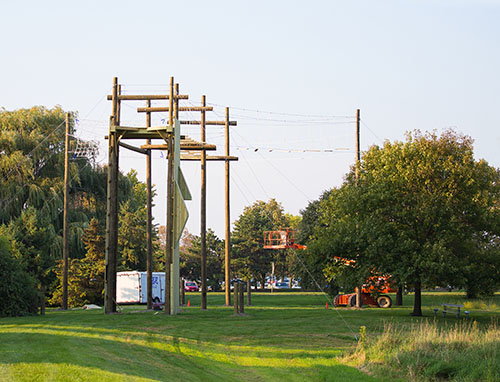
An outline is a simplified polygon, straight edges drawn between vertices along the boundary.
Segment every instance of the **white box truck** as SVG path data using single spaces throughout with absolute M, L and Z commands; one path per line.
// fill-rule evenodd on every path
M 117 298 L 116 302 L 119 304 L 138 304 L 147 303 L 147 272 L 133 271 L 126 271 L 124 272 L 117 272 Z M 157 297 L 163 305 L 165 301 L 165 272 L 153 272 L 152 277 L 152 292 L 153 302 Z

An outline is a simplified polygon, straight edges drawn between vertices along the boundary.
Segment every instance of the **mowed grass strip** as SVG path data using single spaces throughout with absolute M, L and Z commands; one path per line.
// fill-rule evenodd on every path
M 383 381 L 384 377 L 374 377 L 358 369 L 359 365 L 349 364 L 343 356 L 357 347 L 355 338 L 361 326 L 366 326 L 370 336 L 383 333 L 385 323 L 389 320 L 409 330 L 413 323 L 431 318 L 416 319 L 409 316 L 410 306 L 392 309 L 325 309 L 326 297 L 318 293 L 255 293 L 252 300 L 253 306 L 245 308 L 245 316 L 233 316 L 233 307 L 224 307 L 224 295 L 220 293 L 209 293 L 209 310 L 202 312 L 199 307 L 199 294 L 187 294 L 191 308 L 184 307 L 181 315 L 170 317 L 162 313 L 146 312 L 144 306 L 126 306 L 121 314 L 104 315 L 102 311 L 50 311 L 44 316 L 0 319 L 0 381 L 234 381 L 282 381 Z M 440 296 L 427 295 L 426 313 L 430 313 Z M 482 311 L 477 318 L 480 325 L 485 325 L 495 313 Z M 443 324 L 451 320 L 445 317 Z M 459 294 L 452 297 L 460 300 Z M 448 299 L 451 295 L 441 294 Z

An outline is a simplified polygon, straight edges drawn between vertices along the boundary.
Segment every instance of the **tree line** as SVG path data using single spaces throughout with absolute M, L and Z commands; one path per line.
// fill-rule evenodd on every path
M 439 286 L 451 286 L 464 289 L 470 298 L 493 293 L 500 285 L 500 256 L 499 171 L 485 161 L 474 159 L 472 138 L 448 130 L 441 135 L 416 132 L 407 134 L 406 141 L 386 142 L 381 146 L 374 145 L 365 152 L 360 162 L 347 173 L 341 186 L 327 190 L 316 200 L 312 201 L 296 216 L 287 213 L 277 200 L 257 201 L 246 207 L 234 224 L 232 235 L 232 272 L 235 277 L 264 285 L 273 264 L 276 277 L 290 276 L 300 280 L 303 288 L 323 290 L 333 294 L 343 291 L 349 292 L 375 274 L 389 274 L 398 289 L 414 291 L 414 315 L 421 315 L 421 289 Z M 61 304 L 62 254 L 62 221 L 65 112 L 60 108 L 35 107 L 13 111 L 0 110 L 0 315 L 34 314 L 41 298 L 56 306 Z M 90 156 L 71 160 L 70 222 L 69 306 L 103 302 L 107 169 Z M 145 270 L 146 264 L 146 185 L 132 172 L 119 175 L 119 270 Z M 208 284 L 212 290 L 219 290 L 224 277 L 224 242 L 211 230 L 207 231 L 207 266 Z M 185 231 L 180 248 L 182 277 L 193 280 L 200 280 L 200 237 Z M 306 245 L 306 250 L 267 250 L 263 248 L 264 232 L 286 227 L 296 229 L 296 242 Z M 154 271 L 164 270 L 164 227 L 154 226 Z M 71 134 L 76 133 L 72 115 Z M 348 266 L 338 257 L 350 260 Z
M 34 313 L 41 300 L 53 305 L 60 305 L 61 301 L 63 207 L 65 112 L 59 107 L 48 109 L 41 106 L 13 111 L 0 110 L 0 261 L 6 265 L 0 268 L 0 315 L 12 315 Z M 91 155 L 83 158 L 78 157 L 70 161 L 69 256 L 69 306 L 77 306 L 86 303 L 103 303 L 107 174 L 106 166 L 99 165 Z M 146 214 L 146 185 L 138 180 L 136 172 L 132 171 L 127 174 L 119 174 L 119 270 L 145 268 Z M 161 267 L 158 239 L 155 240 L 155 254 L 157 267 Z M 70 122 L 70 134 L 75 135 L 74 113 Z M 157 226 L 153 234 L 157 237 Z
M 414 132 L 407 134 L 405 141 L 386 142 L 381 146 L 374 145 L 365 152 L 360 162 L 347 173 L 341 186 L 327 190 L 316 200 L 310 202 L 297 217 L 285 213 L 283 207 L 274 198 L 267 202 L 259 201 L 246 208 L 234 224 L 232 238 L 233 254 L 232 267 L 237 277 L 259 281 L 264 285 L 265 276 L 271 272 L 271 263 L 275 263 L 276 275 L 299 278 L 303 287 L 336 294 L 340 291 L 351 292 L 375 275 L 389 275 L 398 292 L 409 291 L 414 292 L 413 315 L 421 316 L 421 293 L 423 288 L 448 287 L 464 289 L 468 298 L 492 295 L 500 286 L 500 171 L 483 160 L 474 159 L 473 139 L 448 129 L 443 134 Z M 267 250 L 263 248 L 265 231 L 276 230 L 286 227 L 297 228 L 296 242 L 306 245 L 307 250 Z M 219 248 L 219 271 L 222 278 L 222 248 Z

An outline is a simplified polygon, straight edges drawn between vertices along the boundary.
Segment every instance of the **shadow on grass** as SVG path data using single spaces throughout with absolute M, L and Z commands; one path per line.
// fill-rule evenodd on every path
M 125 338 L 111 338 L 99 331 L 96 338 L 82 335 L 80 331 L 73 332 L 67 329 L 63 332 L 53 329 L 52 333 L 43 332 L 51 329 L 34 329 L 30 332 L 20 330 L 2 333 L 2 342 L 0 354 L 0 361 L 4 366 L 9 365 L 22 367 L 26 364 L 50 364 L 54 367 L 68 365 L 103 370 L 115 374 L 160 380 L 204 381 L 249 380 L 265 380 L 273 378 L 280 380 L 322 380 L 324 376 L 333 381 L 342 380 L 371 381 L 375 380 L 353 368 L 340 364 L 327 351 L 323 356 L 316 359 L 305 353 L 284 353 L 273 357 L 258 349 L 249 349 L 245 352 L 241 349 L 215 349 L 205 346 L 186 345 L 185 339 L 172 336 L 168 342 L 147 342 L 145 338 L 141 339 Z M 38 375 L 42 381 L 44 375 Z

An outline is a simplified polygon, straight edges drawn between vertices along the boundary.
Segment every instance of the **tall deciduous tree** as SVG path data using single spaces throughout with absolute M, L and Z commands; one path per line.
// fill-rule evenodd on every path
M 105 234 L 104 229 L 99 223 L 97 219 L 93 218 L 90 222 L 89 226 L 85 229 L 82 239 L 86 252 L 85 257 L 80 259 L 70 259 L 68 273 L 68 302 L 69 306 L 79 306 L 89 303 L 102 305 L 104 298 L 104 283 L 105 261 Z M 58 286 L 49 302 L 54 305 L 59 305 L 62 300 L 62 287 L 61 283 L 63 270 L 61 261 L 59 261 L 55 270 L 59 282 Z
M 180 256 L 180 268 L 181 276 L 190 280 L 201 280 L 201 237 L 185 231 L 181 241 Z M 207 266 L 207 285 L 216 290 L 220 290 L 220 284 L 224 279 L 224 241 L 219 238 L 212 229 L 207 229 L 206 238 Z
M 307 251 L 297 254 L 301 257 L 300 261 L 296 261 L 292 266 L 293 273 L 300 278 L 302 287 L 316 289 L 327 285 L 331 286 L 332 282 L 331 277 L 325 277 L 324 270 L 328 262 L 328 253 L 324 254 L 317 250 L 311 248 L 316 229 L 324 227 L 324 223 L 319 219 L 322 217 L 322 203 L 326 200 L 333 191 L 329 190 L 322 193 L 319 199 L 310 202 L 304 209 L 300 211 L 301 215 L 301 219 L 297 227 L 296 239 L 298 244 L 302 244 L 307 246 Z M 334 287 L 334 293 L 337 293 L 337 289 Z
M 29 275 L 23 267 L 17 260 L 16 255 L 11 246 L 9 238 L 0 233 L 0 316 L 15 316 L 36 313 L 38 305 L 38 296 L 34 279 Z
M 364 154 L 360 167 L 359 183 L 356 188 L 353 171 L 349 174 L 344 184 L 326 206 L 324 214 L 330 217 L 325 233 L 337 231 L 339 235 L 332 235 L 329 240 L 320 240 L 330 252 L 356 261 L 381 272 L 389 272 L 399 281 L 404 281 L 415 290 L 413 315 L 421 315 L 421 289 L 426 286 L 447 285 L 465 286 L 478 274 L 472 271 L 472 264 L 485 269 L 480 272 L 483 276 L 489 266 L 481 259 L 486 255 L 498 257 L 497 239 L 500 232 L 500 215 L 497 207 L 500 197 L 500 175 L 498 170 L 489 166 L 484 160 L 474 160 L 472 138 L 448 131 L 439 136 L 430 133 L 422 134 L 418 131 L 407 136 L 406 142 L 385 143 L 383 147 L 373 146 Z M 343 227 L 352 227 L 343 234 L 351 237 L 341 239 Z M 490 286 L 498 281 L 490 274 Z M 359 230 L 352 229 L 354 223 Z
M 266 273 L 271 272 L 271 263 L 277 254 L 271 250 L 267 250 L 263 248 L 264 242 L 264 232 L 267 231 L 277 230 L 288 226 L 289 222 L 284 212 L 283 206 L 274 199 L 270 199 L 267 203 L 263 201 L 257 201 L 251 206 L 247 206 L 236 222 L 232 237 L 233 243 L 233 262 L 237 272 L 248 277 L 252 277 L 258 280 L 264 285 Z
M 130 188 L 127 199 L 121 200 L 119 215 L 119 231 L 118 235 L 119 253 L 121 254 L 120 265 L 120 270 L 146 270 L 147 242 L 147 206 L 146 208 L 147 199 L 146 184 L 138 180 L 136 171 L 132 170 L 126 175 Z M 156 227 L 153 227 L 153 251 L 158 251 L 158 245 L 157 240 L 158 236 L 158 231 Z M 155 193 L 153 189 L 153 198 Z

